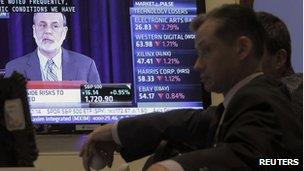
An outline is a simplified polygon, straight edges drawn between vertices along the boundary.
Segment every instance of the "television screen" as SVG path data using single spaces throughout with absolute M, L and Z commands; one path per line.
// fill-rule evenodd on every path
M 210 93 L 204 93 L 197 73 L 193 67 L 197 56 L 194 46 L 195 35 L 190 31 L 189 25 L 200 9 L 200 5 L 194 0 L 170 0 L 166 1 L 156 0 L 92 0 L 88 1 L 74 0 L 69 1 L 65 0 L 51 1 L 35 0 L 0 1 L 0 45 L 0 72 L 7 77 L 14 71 L 21 73 L 28 79 L 27 88 L 32 120 L 33 124 L 97 124 L 114 122 L 123 118 L 153 112 L 163 112 L 174 109 L 189 108 L 201 109 L 210 104 Z

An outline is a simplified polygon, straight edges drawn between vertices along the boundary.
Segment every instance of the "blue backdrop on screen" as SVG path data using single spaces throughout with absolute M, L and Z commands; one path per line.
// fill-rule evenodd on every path
M 72 3 L 76 9 L 76 13 L 70 13 L 66 14 L 67 18 L 68 33 L 65 41 L 63 47 L 70 50 L 75 51 L 88 56 L 95 60 L 102 82 L 106 83 L 115 82 L 132 82 L 132 57 L 129 12 L 129 8 L 132 2 L 129 0 L 91 0 L 87 1 L 77 0 L 73 0 Z M 33 15 L 30 13 L 10 13 L 9 19 L 0 19 L 0 69 L 5 68 L 5 64 L 11 60 L 22 56 L 33 51 L 36 47 L 32 32 L 32 27 L 33 23 L 32 19 Z

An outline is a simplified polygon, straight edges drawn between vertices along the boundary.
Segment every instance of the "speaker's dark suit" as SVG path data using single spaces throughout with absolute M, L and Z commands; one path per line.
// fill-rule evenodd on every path
M 152 153 L 162 139 L 168 139 L 172 141 L 201 142 L 213 142 L 202 144 L 201 149 L 194 151 L 172 158 L 179 163 L 187 171 L 194 171 L 208 168 L 209 170 L 262 169 L 259 165 L 259 159 L 302 158 L 302 121 L 297 119 L 290 106 L 290 98 L 286 89 L 282 86 L 281 82 L 267 76 L 259 76 L 251 81 L 239 90 L 238 90 L 229 103 L 225 110 L 225 116 L 218 137 L 208 136 L 210 121 L 212 117 L 212 112 L 195 110 L 177 111 L 168 112 L 167 114 L 149 114 L 133 118 L 121 120 L 118 124 L 118 135 L 122 144 L 121 155 L 128 161 L 137 159 Z M 269 169 L 274 168 L 272 167 L 265 168 Z M 215 138 L 218 141 L 214 142 Z
M 100 78 L 94 61 L 90 58 L 84 55 L 71 51 L 62 48 L 62 81 L 73 80 L 87 81 L 89 83 L 100 83 Z M 37 53 L 37 49 L 35 51 L 24 56 L 13 60 L 7 63 L 5 77 L 9 76 L 15 71 L 21 74 L 26 78 L 33 81 L 36 80 L 42 80 L 39 59 Z

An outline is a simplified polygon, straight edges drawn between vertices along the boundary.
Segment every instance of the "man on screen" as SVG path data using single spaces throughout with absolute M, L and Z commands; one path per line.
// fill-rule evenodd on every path
M 68 29 L 66 25 L 66 18 L 64 14 L 60 13 L 35 13 L 33 19 L 33 36 L 37 45 L 37 49 L 34 51 L 22 57 L 13 60 L 7 63 L 5 76 L 8 77 L 15 71 L 20 73 L 30 80 L 54 81 L 77 80 L 85 81 L 89 83 L 100 83 L 100 78 L 94 61 L 90 58 L 84 55 L 64 49 L 61 46 L 66 37 Z

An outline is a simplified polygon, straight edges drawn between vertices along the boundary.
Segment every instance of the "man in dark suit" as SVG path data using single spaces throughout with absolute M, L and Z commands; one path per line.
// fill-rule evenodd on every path
M 148 171 L 158 171 L 235 170 L 258 170 L 297 169 L 301 165 L 302 151 L 302 121 L 298 120 L 291 107 L 289 93 L 280 81 L 269 75 L 262 75 L 260 64 L 264 47 L 264 29 L 258 21 L 254 12 L 250 9 L 241 7 L 237 5 L 226 5 L 212 11 L 206 15 L 197 17 L 192 23 L 192 27 L 196 34 L 196 46 L 199 56 L 194 67 L 201 73 L 201 78 L 206 90 L 224 93 L 224 102 L 213 111 L 181 110 L 168 112 L 165 114 L 155 113 L 124 119 L 114 124 L 109 124 L 98 128 L 91 133 L 81 152 L 86 170 L 89 170 L 92 161 L 97 155 L 103 159 L 99 167 L 110 166 L 114 150 L 118 150 L 126 161 L 132 161 L 153 153 L 158 145 L 163 140 L 168 140 L 172 142 L 198 143 L 200 148 L 152 165 Z M 265 164 L 266 159 L 276 166 L 269 166 L 269 162 Z M 288 165 L 283 163 L 282 158 L 285 162 L 290 161 Z
M 33 27 L 33 36 L 38 47 L 35 51 L 24 56 L 13 60 L 7 63 L 5 76 L 8 77 L 15 71 L 20 73 L 30 80 L 54 81 L 77 80 L 85 81 L 89 83 L 100 83 L 100 78 L 94 61 L 90 58 L 84 55 L 64 49 L 61 46 L 66 36 L 68 29 L 66 25 L 66 17 L 61 13 L 35 13 L 33 19 L 34 24 Z

